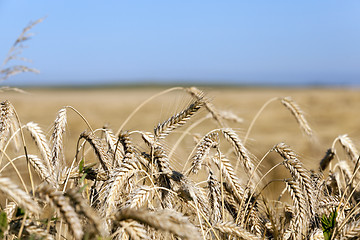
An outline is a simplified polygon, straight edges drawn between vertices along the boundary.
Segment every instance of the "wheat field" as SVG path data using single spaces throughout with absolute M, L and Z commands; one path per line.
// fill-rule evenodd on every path
M 9 239 L 273 239 L 356 239 L 360 233 L 360 223 L 358 209 L 359 195 L 359 153 L 357 149 L 360 133 L 359 117 L 360 95 L 357 89 L 257 88 L 196 87 L 152 88 L 115 87 L 111 88 L 65 89 L 24 89 L 25 93 L 6 91 L 1 93 L 1 113 L 0 130 L 1 138 L 0 187 L 1 197 L 0 236 Z

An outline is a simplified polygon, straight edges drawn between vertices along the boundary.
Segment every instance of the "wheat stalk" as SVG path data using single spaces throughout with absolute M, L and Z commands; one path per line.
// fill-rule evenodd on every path
M 289 109 L 294 116 L 296 120 L 299 124 L 304 133 L 311 137 L 313 136 L 313 132 L 308 123 L 307 120 L 306 120 L 303 112 L 295 101 L 293 101 L 290 97 L 286 97 L 281 99 L 282 104 L 288 109 Z
M 13 45 L 10 49 L 3 63 L 0 67 L 0 74 L 4 76 L 0 77 L 0 81 L 1 81 L 5 80 L 11 76 L 24 72 L 31 72 L 38 73 L 40 72 L 36 69 L 27 67 L 23 65 L 17 65 L 6 68 L 3 68 L 12 60 L 16 60 L 29 61 L 28 59 L 24 58 L 20 58 L 19 55 L 21 54 L 24 47 L 22 44 L 25 41 L 31 38 L 32 34 L 28 32 L 36 25 L 44 20 L 44 17 L 33 22 L 26 26 L 16 40 Z

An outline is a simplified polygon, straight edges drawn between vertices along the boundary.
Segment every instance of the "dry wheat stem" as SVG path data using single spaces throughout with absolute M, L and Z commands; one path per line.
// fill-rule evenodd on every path
M 185 88 L 181 87 L 174 87 L 169 89 L 168 89 L 154 95 L 147 99 L 138 106 L 127 118 L 120 127 L 115 135 L 119 135 L 121 131 L 122 131 L 124 127 L 128 122 L 142 107 L 155 98 L 170 92 L 173 91 L 179 90 L 183 90 Z
M 24 154 L 26 158 L 28 170 L 29 178 L 30 178 L 30 182 L 32 189 L 34 195 L 35 192 L 35 188 L 33 179 L 31 170 L 30 169 L 30 164 L 29 162 L 27 148 L 23 131 L 21 122 L 16 110 L 13 105 L 12 106 L 10 102 L 10 105 L 14 116 L 17 123 L 17 125 L 20 131 L 22 146 L 23 144 Z
M 66 106 L 63 108 L 67 108 L 72 110 L 79 116 L 80 116 L 92 133 L 94 133 L 94 131 L 89 123 L 83 115 L 77 110 L 73 107 L 71 106 Z
M 27 187 L 22 176 L 21 175 L 18 169 L 13 162 L 13 159 L 9 159 L 11 158 L 6 154 L 8 153 L 4 152 L 1 148 L 0 150 L 9 162 L 14 169 L 17 175 L 23 186 L 26 193 L 28 193 Z
M 260 109 L 256 114 L 252 121 L 251 120 L 250 126 L 249 126 L 243 141 L 244 146 L 245 146 L 248 139 L 250 133 L 253 127 L 253 126 L 260 115 L 267 106 L 272 102 L 276 101 L 280 99 L 279 97 L 274 97 L 276 98 L 273 98 L 269 100 L 264 104 L 263 105 Z

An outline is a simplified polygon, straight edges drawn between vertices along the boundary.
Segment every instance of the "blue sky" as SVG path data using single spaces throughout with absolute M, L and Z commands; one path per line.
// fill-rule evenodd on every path
M 25 84 L 30 85 L 88 84 L 145 82 L 180 83 L 266 83 L 270 84 L 315 83 L 335 84 L 360 82 L 360 0 L 337 1 L 333 0 L 302 1 L 268 0 L 240 1 L 241 0 L 215 1 L 210 0 L 180 1 L 141 0 L 137 1 L 95 1 L 91 0 L 61 1 L 38 0 L 34 1 L 22 0 L 0 0 L 0 60 L 4 59 L 13 42 L 29 22 L 46 16 L 45 20 L 31 30 L 36 35 L 24 45 L 28 46 L 21 55 L 32 60 L 27 66 L 39 69 L 41 74 L 25 73 L 12 77 L 0 84 L 7 85 Z

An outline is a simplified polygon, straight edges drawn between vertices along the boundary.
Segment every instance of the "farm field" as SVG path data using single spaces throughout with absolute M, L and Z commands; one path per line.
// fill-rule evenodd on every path
M 340 134 L 348 134 L 355 142 L 360 140 L 360 126 L 359 121 L 360 111 L 360 90 L 344 89 L 308 89 L 242 88 L 211 87 L 202 89 L 217 109 L 231 112 L 243 119 L 242 123 L 227 122 L 229 126 L 236 129 L 240 137 L 244 137 L 249 126 L 256 114 L 267 101 L 275 97 L 291 97 L 299 105 L 315 135 L 315 141 L 310 141 L 301 131 L 295 119 L 287 109 L 278 101 L 274 101 L 267 106 L 256 121 L 249 136 L 248 146 L 254 154 L 260 157 L 274 145 L 280 142 L 285 142 L 301 155 L 306 164 L 311 164 L 323 157 L 324 152 L 331 146 L 333 140 Z M 1 93 L 1 100 L 8 100 L 14 105 L 23 124 L 32 121 L 39 124 L 44 131 L 49 134 L 58 111 L 65 106 L 72 106 L 83 115 L 94 129 L 106 126 L 116 132 L 131 113 L 145 100 L 168 88 L 146 88 L 117 87 L 110 89 L 29 89 L 27 94 L 9 92 Z M 138 111 L 124 127 L 124 130 L 139 130 L 151 132 L 157 124 L 174 114 L 184 109 L 191 102 L 191 97 L 182 90 L 176 90 L 158 97 L 151 101 Z M 74 113 L 69 113 L 67 128 L 67 141 L 72 142 L 77 141 L 80 133 L 86 130 L 86 124 Z M 209 121 L 205 124 L 216 128 L 216 124 Z M 204 129 L 198 132 L 205 134 Z M 71 157 L 70 153 L 67 157 Z
M 327 181 L 316 189 L 317 196 L 311 196 L 309 181 L 315 181 L 314 175 L 319 174 L 320 162 L 330 148 L 335 160 L 324 167 L 324 179 L 333 173 L 335 164 L 343 160 L 349 161 L 349 171 L 356 175 L 356 160 L 360 139 L 360 89 L 304 88 L 199 87 L 205 94 L 197 100 L 185 89 L 179 87 L 153 98 L 134 113 L 135 109 L 151 97 L 169 89 L 158 87 L 115 87 L 111 88 L 37 89 L 24 89 L 27 93 L 11 92 L 1 92 L 1 101 L 8 100 L 16 110 L 22 125 L 34 122 L 41 128 L 47 140 L 62 136 L 60 150 L 53 146 L 51 152 L 58 151 L 56 157 L 61 163 L 55 163 L 53 171 L 58 173 L 51 181 L 35 170 L 31 170 L 32 176 L 28 175 L 28 167 L 24 158 L 13 162 L 24 178 L 28 189 L 41 185 L 37 198 L 47 201 L 60 193 L 46 186 L 44 181 L 66 189 L 68 180 L 70 188 L 82 187 L 85 199 L 92 201 L 90 183 L 100 192 L 99 199 L 93 202 L 96 211 L 90 214 L 113 219 L 118 231 L 101 226 L 84 209 L 80 212 L 87 221 L 95 226 L 95 232 L 88 233 L 90 238 L 112 232 L 111 238 L 127 239 L 132 233 L 141 240 L 144 233 L 154 239 L 178 235 L 185 239 L 227 239 L 231 234 L 242 239 L 275 238 L 290 236 L 294 239 L 307 239 L 316 235 L 327 237 L 323 234 L 320 220 L 323 214 L 331 220 L 335 207 L 314 207 L 320 195 L 336 201 L 342 196 L 349 196 L 349 209 L 356 209 L 357 195 L 348 192 L 346 183 L 351 177 L 336 178 L 338 186 L 331 191 Z M 63 222 L 50 222 L 45 226 L 31 221 L 30 226 L 45 230 L 44 236 L 50 235 L 49 228 L 78 239 L 82 239 L 86 225 L 70 226 L 74 222 L 65 213 Z M 154 217 L 149 209 L 159 211 L 159 218 L 169 218 L 161 208 L 170 208 L 178 226 L 164 230 L 156 224 L 149 223 L 145 216 Z M 341 237 L 350 238 L 357 234 L 359 222 L 356 216 L 348 227 L 337 225 L 329 228 Z M 110 147 L 101 147 L 95 138 L 107 139 L 105 128 L 112 131 L 116 140 L 119 132 L 121 149 L 118 154 Z M 24 131 L 28 154 L 41 156 L 42 152 L 28 133 Z M 21 187 L 22 183 L 9 163 L 5 170 L 1 170 L 1 177 L 8 178 Z M 16 151 L 10 145 L 2 159 L 1 168 L 7 164 L 6 158 L 13 159 L 22 154 L 23 150 Z M 54 121 L 61 122 L 62 109 L 66 109 L 66 123 L 62 132 L 54 131 Z M 244 211 L 257 211 L 254 218 L 239 218 L 241 210 L 236 209 L 245 202 Z M 120 179 L 125 188 L 114 190 L 124 167 L 133 174 L 124 175 L 128 180 Z M 220 123 L 209 113 L 203 99 L 222 116 Z M 292 215 L 288 221 L 272 222 L 273 214 L 287 218 L 290 211 Z M 126 165 L 136 158 L 143 166 L 136 170 Z M 339 222 L 347 222 L 345 208 L 339 211 Z M 142 225 L 125 225 L 129 219 L 139 221 Z M 54 212 L 48 211 L 39 216 L 50 219 Z M 304 215 L 313 216 L 302 220 L 302 224 L 293 225 Z M 180 225 L 190 233 L 195 231 L 194 235 L 179 232 Z M 24 236 L 33 234 L 31 227 L 25 228 Z M 249 197 L 250 193 L 256 196 L 266 196 L 266 200 Z M 175 198 L 181 199 L 180 207 L 170 200 Z M 70 190 L 65 197 L 76 202 Z M 265 176 L 266 172 L 277 164 L 282 165 L 271 171 Z M 189 221 L 178 216 L 178 211 L 188 217 Z M 201 201 L 202 192 L 210 192 L 204 195 L 208 200 Z M 97 182 L 105 181 L 105 191 Z M 216 192 L 211 186 L 222 181 L 226 183 L 215 186 Z M 7 204 L 4 199 L 1 203 L 3 210 Z M 30 201 L 20 206 L 27 209 Z M 197 208 L 206 208 L 211 205 L 209 212 Z M 166 231 L 151 231 L 149 227 Z M 112 214 L 118 206 L 120 213 Z M 124 166 L 119 162 L 122 157 L 125 161 Z M 263 175 L 263 182 L 256 184 Z M 114 175 L 104 176 L 108 171 Z M 338 140 L 341 144 L 333 142 L 339 136 Z M 133 209 L 141 209 L 140 214 Z M 288 211 L 285 205 L 294 210 Z M 56 197 L 52 202 L 56 206 Z M 149 165 L 143 163 L 147 159 Z M 270 185 L 272 179 L 277 180 Z

